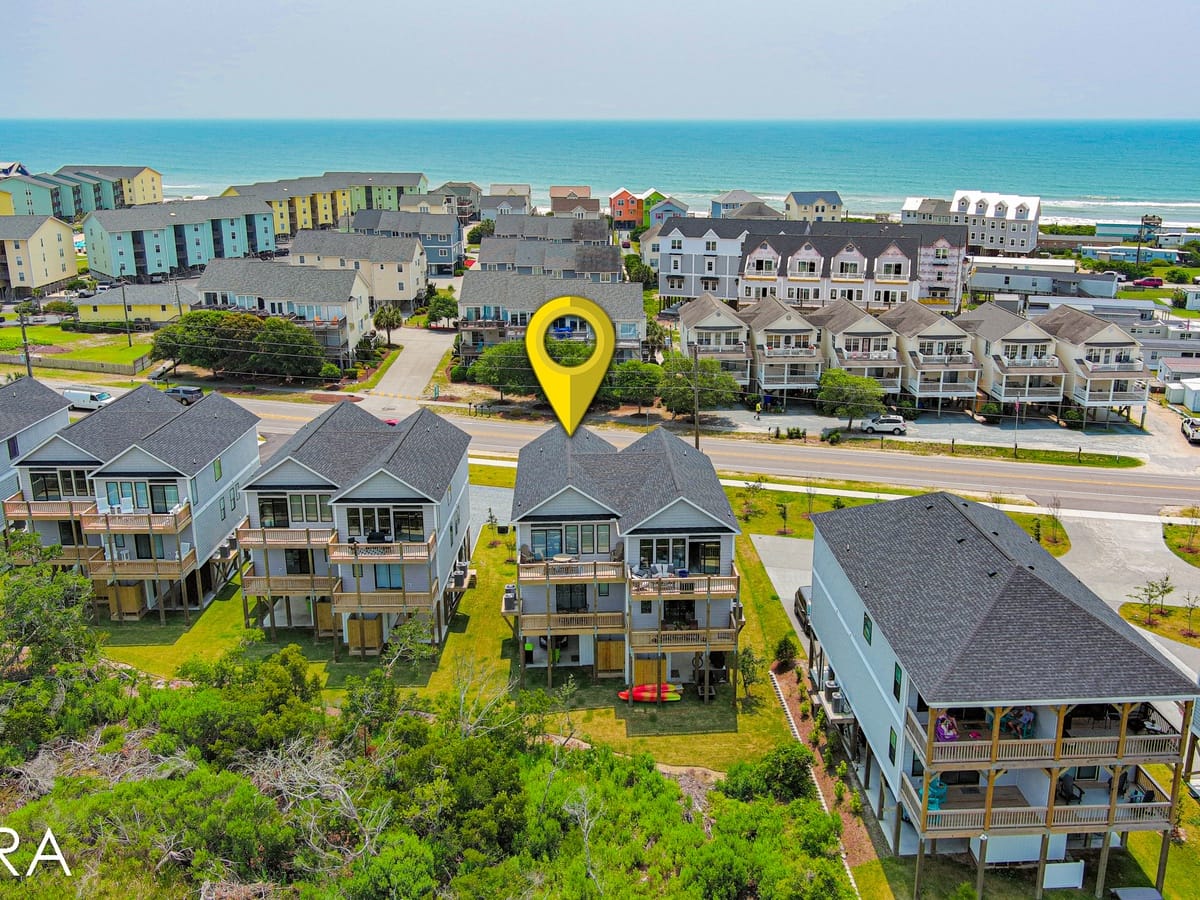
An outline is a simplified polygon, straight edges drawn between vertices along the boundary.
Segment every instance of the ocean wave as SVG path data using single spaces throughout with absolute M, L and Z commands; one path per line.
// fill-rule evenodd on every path
M 1043 208 L 1048 205 L 1058 207 L 1142 207 L 1192 209 L 1200 209 L 1200 201 L 1174 201 L 1095 199 L 1059 199 L 1042 197 Z

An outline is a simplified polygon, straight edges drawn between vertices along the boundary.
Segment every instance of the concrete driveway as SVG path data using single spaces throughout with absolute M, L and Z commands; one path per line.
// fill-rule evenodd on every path
M 794 595 L 797 587 L 811 585 L 813 540 L 789 537 L 753 534 L 751 539 L 761 559 L 775 591 L 779 598 L 797 635 L 802 634 L 794 613 Z M 772 653 L 775 648 L 768 648 Z
M 425 396 L 425 389 L 440 360 L 453 343 L 455 333 L 407 327 L 393 330 L 392 340 L 405 348 L 373 390 L 360 393 L 365 398 L 361 405 L 373 413 L 386 417 L 401 417 L 417 410 L 418 400 Z

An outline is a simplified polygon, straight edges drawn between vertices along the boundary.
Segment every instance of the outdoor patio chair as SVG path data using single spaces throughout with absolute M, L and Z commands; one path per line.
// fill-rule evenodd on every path
M 1081 804 L 1084 797 L 1084 791 L 1075 784 L 1075 777 L 1068 773 L 1064 773 L 1059 779 L 1057 789 L 1057 797 L 1068 805 L 1072 803 Z

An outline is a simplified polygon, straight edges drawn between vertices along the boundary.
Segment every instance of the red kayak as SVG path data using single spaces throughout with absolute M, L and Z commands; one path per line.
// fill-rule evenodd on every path
M 646 684 L 634 686 L 632 693 L 634 702 L 657 702 L 660 698 L 664 701 L 671 701 L 681 699 L 682 686 L 668 683 L 660 684 Z M 628 701 L 630 697 L 630 690 L 623 690 L 618 693 L 619 699 Z

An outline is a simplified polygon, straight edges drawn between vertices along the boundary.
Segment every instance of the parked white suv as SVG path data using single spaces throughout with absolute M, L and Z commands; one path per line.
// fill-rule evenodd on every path
M 864 423 L 862 427 L 865 432 L 871 434 L 878 432 L 890 432 L 896 435 L 906 433 L 906 423 L 902 415 L 885 414 L 875 416 Z

